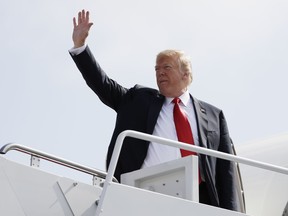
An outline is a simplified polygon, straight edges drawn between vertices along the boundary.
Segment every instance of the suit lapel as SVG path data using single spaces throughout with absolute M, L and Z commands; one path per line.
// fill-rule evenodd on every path
M 207 117 L 206 110 L 201 104 L 198 100 L 190 95 L 192 99 L 194 106 L 196 116 L 198 124 L 199 143 L 199 146 L 207 148 L 207 135 L 208 121 Z

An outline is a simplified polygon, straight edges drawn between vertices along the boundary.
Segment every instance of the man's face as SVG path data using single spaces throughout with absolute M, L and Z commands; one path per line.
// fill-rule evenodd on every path
M 186 91 L 188 75 L 182 71 L 181 71 L 180 67 L 179 62 L 175 57 L 162 57 L 158 59 L 157 59 L 155 68 L 156 74 L 157 83 L 160 93 L 167 97 L 178 97 Z

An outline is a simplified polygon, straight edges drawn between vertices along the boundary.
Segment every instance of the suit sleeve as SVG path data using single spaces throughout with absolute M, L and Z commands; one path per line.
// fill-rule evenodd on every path
M 216 172 L 216 180 L 218 191 L 220 207 L 232 210 L 239 211 L 239 204 L 237 196 L 236 177 L 236 167 L 235 163 L 227 160 L 221 159 L 217 159 Z M 220 126 L 220 140 L 219 151 L 227 153 L 232 154 L 232 145 L 231 140 L 229 134 L 227 123 L 224 116 L 223 112 L 220 112 L 219 118 Z
M 85 80 L 87 84 L 98 96 L 101 101 L 105 104 L 113 109 L 117 112 L 123 98 L 127 91 L 128 90 L 117 83 L 117 82 L 109 78 L 105 72 L 102 69 L 95 59 L 88 46 L 87 46 L 85 50 L 81 53 L 77 55 L 71 55 L 71 56 L 82 75 Z

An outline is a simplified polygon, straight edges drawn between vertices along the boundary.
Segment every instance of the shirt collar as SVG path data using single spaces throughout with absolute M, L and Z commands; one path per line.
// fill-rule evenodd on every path
M 178 97 L 181 101 L 184 106 L 187 106 L 189 102 L 190 98 L 190 95 L 188 91 L 184 92 L 181 96 Z M 174 98 L 169 97 L 165 97 L 165 104 L 167 105 L 171 103 Z

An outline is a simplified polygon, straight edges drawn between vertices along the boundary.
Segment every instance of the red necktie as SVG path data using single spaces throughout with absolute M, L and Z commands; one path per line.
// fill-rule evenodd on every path
M 194 141 L 192 131 L 187 117 L 185 113 L 180 109 L 179 104 L 181 100 L 178 98 L 174 98 L 172 102 L 175 104 L 173 110 L 174 122 L 176 129 L 178 140 L 178 141 L 194 145 L 195 144 Z M 181 153 L 182 158 L 183 157 L 191 155 L 198 155 L 194 152 L 189 151 L 182 149 L 180 149 Z M 202 181 L 200 173 L 200 169 L 199 171 L 199 185 Z
M 175 104 L 174 107 L 173 111 L 174 121 L 176 129 L 178 140 L 178 141 L 190 144 L 194 144 L 194 141 L 191 128 L 187 117 L 185 113 L 180 109 L 179 104 L 181 100 L 178 98 L 174 98 L 172 102 Z M 184 157 L 190 155 L 196 155 L 196 153 L 194 152 L 189 151 L 181 149 L 180 148 L 181 154 L 181 156 Z

